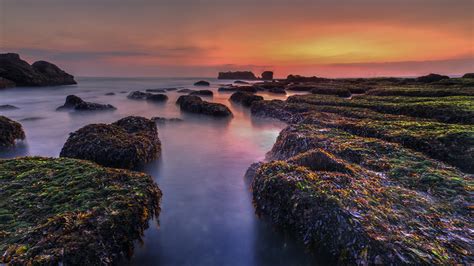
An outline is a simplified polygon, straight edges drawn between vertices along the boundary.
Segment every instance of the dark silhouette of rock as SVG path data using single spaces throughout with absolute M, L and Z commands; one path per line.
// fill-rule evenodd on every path
M 274 88 L 270 88 L 269 87 L 268 92 L 278 94 L 286 94 L 286 92 L 284 88 L 282 87 L 272 87 Z
M 9 110 L 20 109 L 17 107 L 12 105 L 8 105 L 9 104 L 5 105 L 0 105 L 0 110 Z
M 465 78 L 474 79 L 474 73 L 467 73 L 463 75 L 462 78 Z
M 126 97 L 130 99 L 142 100 L 146 99 L 149 95 L 153 95 L 151 93 L 147 93 L 139 91 L 132 91 L 134 92 L 130 92 L 128 96 Z
M 230 98 L 231 101 L 242 104 L 243 106 L 250 107 L 252 103 L 256 101 L 260 101 L 264 99 L 262 96 L 259 96 L 251 93 L 238 91 L 238 92 L 233 93 Z
M 317 76 L 310 77 L 306 77 L 298 75 L 288 75 L 286 81 L 289 82 L 320 82 L 329 80 L 325 78 L 315 77 Z
M 271 71 L 264 71 L 261 75 L 261 79 L 264 80 L 273 80 L 273 72 Z
M 182 111 L 194 113 L 207 115 L 219 117 L 227 117 L 232 115 L 232 114 L 228 107 L 222 104 L 216 103 L 212 103 L 204 101 L 197 96 L 187 95 L 183 95 L 178 98 L 177 103 Z
M 238 80 L 233 82 L 235 83 L 233 84 L 249 84 L 249 82 Z
M 449 77 L 444 75 L 435 74 L 431 73 L 431 74 L 425 76 L 421 76 L 416 79 L 417 82 L 426 83 L 430 83 L 435 82 L 446 79 L 449 79 Z
M 102 104 L 87 102 L 83 100 L 79 97 L 74 95 L 68 95 L 66 98 L 65 104 L 64 105 L 57 108 L 56 110 L 74 109 L 80 111 L 98 111 L 113 110 L 117 109 L 115 107 L 109 104 Z
M 257 78 L 254 73 L 253 73 L 250 71 L 236 71 L 234 72 L 219 72 L 218 77 L 218 79 L 229 79 L 248 80 L 256 80 Z
M 244 92 L 255 93 L 260 90 L 264 90 L 262 88 L 255 86 L 231 86 L 227 87 L 221 87 L 217 90 L 220 92 L 234 92 L 239 91 Z
M 157 117 L 152 117 L 151 120 L 154 121 L 159 124 L 164 124 L 170 122 L 182 122 L 183 120 L 179 118 L 173 118 Z
M 73 76 L 65 72 L 53 64 L 43 61 L 36 62 L 32 65 L 30 65 L 25 61 L 21 59 L 18 54 L 12 53 L 8 53 L 6 54 L 0 54 L 0 77 L 14 82 L 16 86 L 47 86 L 64 85 L 77 84 Z
M 151 120 L 142 117 L 130 116 L 119 120 L 111 124 L 91 124 L 84 127 L 71 134 L 61 150 L 60 156 L 88 160 L 92 161 L 104 166 L 118 168 L 133 169 L 158 157 L 161 150 L 161 145 L 155 123 Z
M 25 138 L 25 134 L 24 132 L 21 124 L 8 118 L 4 116 L 0 116 L 0 147 L 10 147 L 15 145 L 15 140 L 19 139 L 23 139 Z
M 194 86 L 210 86 L 210 83 L 206 81 L 202 80 L 200 81 L 199 81 L 195 83 L 194 82 Z
M 110 93 L 105 93 L 106 96 L 112 96 L 116 94 L 113 92 L 108 92 Z
M 5 78 L 0 77 L 0 89 L 6 88 L 15 87 L 15 83 L 12 81 Z M 1 70 L 1 66 L 0 68 Z
M 194 91 L 195 90 L 189 89 L 181 89 L 176 92 L 181 93 L 190 93 Z
M 159 102 L 164 102 L 168 100 L 168 96 L 164 94 L 151 94 L 146 97 L 146 100 L 150 101 Z
M 343 88 L 339 88 L 335 87 L 333 88 L 327 87 L 329 88 L 323 87 L 319 87 L 317 88 L 313 88 L 311 91 L 311 93 L 315 94 L 330 95 L 336 95 L 340 97 L 349 97 L 351 96 L 351 92 L 347 89 Z
M 146 89 L 146 92 L 153 92 L 160 93 L 164 93 L 167 91 L 164 89 Z
M 197 91 L 192 91 L 189 95 L 205 96 L 213 96 L 213 92 L 210 90 L 199 90 Z

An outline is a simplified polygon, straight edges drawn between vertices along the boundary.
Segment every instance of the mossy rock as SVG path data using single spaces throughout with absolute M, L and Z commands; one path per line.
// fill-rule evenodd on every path
M 161 150 L 161 146 L 155 122 L 151 120 L 141 117 L 130 116 L 122 119 L 112 124 L 91 124 L 84 127 L 71 134 L 61 150 L 60 156 L 65 157 L 89 160 L 104 166 L 119 168 L 132 169 L 151 161 L 159 157 Z
M 231 95 L 230 100 L 231 101 L 233 102 L 242 104 L 243 106 L 250 107 L 252 104 L 254 102 L 263 100 L 263 97 L 261 96 L 256 95 L 252 93 L 237 91 Z
M 3 147 L 7 147 L 14 146 L 15 144 L 15 140 L 19 139 L 23 139 L 25 138 L 25 134 L 24 132 L 21 124 L 8 118 L 4 116 L 0 116 L 0 148 Z
M 90 265 L 113 264 L 123 257 L 129 256 L 133 251 L 133 241 L 140 239 L 148 225 L 149 219 L 158 217 L 160 210 L 159 205 L 162 193 L 150 176 L 141 173 L 103 167 L 90 162 L 67 158 L 26 157 L 0 161 L 0 236 L 0 251 L 2 255 L 0 262 L 15 265 Z
M 206 115 L 217 117 L 228 117 L 232 116 L 232 113 L 228 107 L 222 104 L 203 101 L 200 97 L 192 95 L 183 95 L 178 98 L 176 103 L 180 106 L 180 110 L 187 112 Z

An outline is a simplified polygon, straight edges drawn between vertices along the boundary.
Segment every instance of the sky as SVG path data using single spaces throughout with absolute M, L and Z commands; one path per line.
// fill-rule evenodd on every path
M 37 60 L 48 60 L 77 76 L 109 76 L 216 77 L 218 71 L 250 70 L 258 74 L 265 70 L 273 70 L 277 77 L 285 77 L 289 74 L 331 77 L 406 76 L 417 76 L 433 72 L 452 75 L 474 72 L 474 0 L 240 0 L 14 0 L 0 0 L 0 52 L 15 52 L 31 63 Z

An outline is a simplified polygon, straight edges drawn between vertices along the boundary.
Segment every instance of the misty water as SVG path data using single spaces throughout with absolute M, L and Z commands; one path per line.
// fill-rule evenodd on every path
M 264 160 L 266 152 L 270 150 L 284 124 L 273 120 L 251 117 L 249 110 L 229 102 L 230 93 L 217 93 L 217 87 L 227 81 L 210 80 L 212 86 L 203 88 L 191 86 L 198 79 L 108 78 L 78 78 L 79 85 L 36 88 L 16 88 L 0 90 L 0 105 L 9 104 L 20 108 L 13 110 L 0 110 L 0 114 L 21 122 L 28 137 L 12 149 L 0 152 L 0 158 L 12 158 L 18 156 L 42 156 L 57 157 L 69 133 L 91 123 L 109 123 L 130 115 L 137 115 L 149 118 L 156 116 L 171 118 L 180 118 L 185 121 L 158 124 L 159 137 L 162 143 L 161 157 L 140 169 L 151 175 L 163 192 L 159 228 L 153 220 L 144 235 L 143 244 L 137 243 L 132 259 L 122 263 L 129 265 L 312 265 L 318 264 L 318 259 L 308 253 L 302 244 L 276 230 L 272 226 L 255 215 L 249 185 L 244 178 L 244 173 L 253 162 Z M 166 92 L 170 99 L 165 103 L 156 103 L 127 99 L 127 94 L 132 91 L 158 88 L 176 88 L 209 89 L 214 90 L 214 97 L 202 97 L 206 100 L 226 104 L 234 114 L 233 119 L 218 119 L 197 115 L 182 113 L 174 103 L 181 94 L 174 91 Z M 110 112 L 73 112 L 55 111 L 56 107 L 63 105 L 66 95 L 74 94 L 89 102 L 106 103 L 116 106 L 117 110 Z M 283 99 L 287 96 L 258 93 L 266 99 Z M 104 94 L 114 92 L 111 96 Z

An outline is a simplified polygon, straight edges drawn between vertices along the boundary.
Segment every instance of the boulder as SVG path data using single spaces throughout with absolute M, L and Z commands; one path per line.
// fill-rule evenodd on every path
M 83 100 L 79 97 L 74 95 L 68 95 L 65 102 L 63 106 L 58 107 L 56 110 L 75 109 L 73 110 L 84 111 L 102 111 L 111 110 L 115 110 L 117 109 L 113 106 L 109 104 L 103 104 L 87 102 Z
M 156 102 L 164 102 L 168 100 L 168 96 L 164 94 L 151 94 L 146 97 L 146 100 Z
M 164 124 L 170 122 L 182 122 L 183 120 L 179 118 L 173 118 L 157 117 L 152 117 L 151 120 L 154 121 L 158 124 Z
M 206 81 L 202 80 L 200 81 L 199 81 L 195 83 L 194 82 L 194 86 L 210 86 L 210 83 Z
M 150 94 L 151 96 L 151 93 L 149 93 L 138 91 L 132 91 L 134 92 L 130 92 L 128 96 L 127 97 L 127 98 L 132 99 L 138 100 L 142 100 L 146 99 Z
M 474 73 L 467 73 L 463 75 L 462 78 L 474 79 Z
M 103 94 L 107 96 L 112 96 L 116 94 L 114 92 L 110 92 L 108 93 Z
M 261 75 L 261 79 L 264 80 L 273 80 L 273 72 L 271 71 L 264 71 Z
M 32 65 L 30 65 L 25 61 L 21 59 L 18 54 L 10 53 L 5 54 L 0 54 L 0 77 L 1 77 L 15 83 L 18 86 L 47 86 L 64 85 L 77 84 L 73 76 L 65 72 L 53 64 L 43 61 L 36 62 Z
M 183 95 L 178 98 L 177 103 L 182 111 L 194 113 L 207 115 L 219 117 L 227 117 L 232 115 L 232 114 L 229 108 L 223 104 L 206 102 L 197 96 L 187 95 Z
M 417 78 L 416 79 L 417 82 L 424 83 L 431 83 L 446 79 L 449 79 L 449 77 L 444 75 L 435 74 L 431 73 L 431 74 L 425 76 L 421 76 Z
M 151 120 L 142 117 L 130 116 L 109 124 L 90 124 L 70 134 L 60 153 L 60 157 L 65 157 L 89 160 L 104 166 L 118 168 L 132 169 L 158 158 L 161 151 L 161 145 L 155 123 Z
M 192 91 L 189 95 L 207 96 L 213 96 L 213 92 L 210 90 L 199 90 L 197 91 Z
M 15 83 L 12 81 L 5 78 L 0 77 L 0 89 L 6 88 L 15 87 Z
M 242 104 L 243 106 L 250 107 L 254 101 L 262 101 L 263 99 L 263 97 L 251 93 L 238 91 L 238 92 L 233 93 L 230 98 L 231 101 Z
M 0 116 L 0 147 L 10 147 L 15 145 L 15 140 L 19 139 L 23 139 L 25 138 L 25 134 L 24 132 L 21 124 L 8 118 L 4 116 Z
M 0 265 L 114 265 L 124 260 L 133 249 L 135 241 L 140 241 L 144 231 L 149 225 L 150 219 L 158 219 L 162 194 L 152 177 L 143 173 L 103 167 L 87 161 L 65 158 L 24 157 L 0 161 L 1 180 L 0 184 L 1 200 L 0 230 L 2 234 L 0 241 Z
M 219 72 L 218 77 L 218 79 L 228 79 L 247 80 L 256 80 L 257 78 L 254 73 L 253 73 L 250 71 L 237 71 L 235 72 Z

